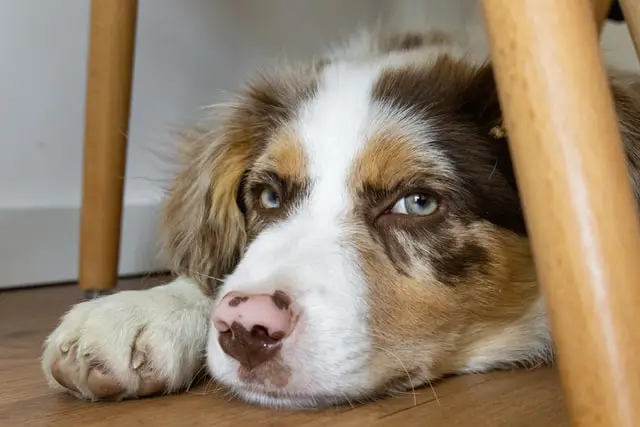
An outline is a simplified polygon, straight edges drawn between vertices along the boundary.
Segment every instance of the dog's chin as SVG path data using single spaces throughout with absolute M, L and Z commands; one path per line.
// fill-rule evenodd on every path
M 280 409 L 301 410 L 320 409 L 345 405 L 355 401 L 363 401 L 362 393 L 358 392 L 354 393 L 352 388 L 344 383 L 345 387 L 333 388 L 324 387 L 320 384 L 316 387 L 310 384 L 304 386 L 296 385 L 290 385 L 282 387 L 276 387 L 270 384 L 264 385 L 260 383 L 248 380 L 244 380 L 239 376 L 228 372 L 224 373 L 212 371 L 213 378 L 232 394 L 240 399 L 249 403 L 265 407 Z
M 277 389 L 235 379 L 230 381 L 218 378 L 218 381 L 236 397 L 251 404 L 270 408 L 290 410 L 318 410 L 333 407 L 351 406 L 355 403 L 360 404 L 386 398 L 394 395 L 401 394 L 430 385 L 433 380 L 425 379 L 414 381 L 406 376 L 401 375 L 383 383 L 374 388 L 362 387 L 345 387 L 338 390 L 332 390 L 322 389 L 292 390 L 285 388 Z
M 280 388 L 268 383 L 264 384 L 242 378 L 242 375 L 235 374 L 239 370 L 235 366 L 232 372 L 223 372 L 212 370 L 212 374 L 215 380 L 237 398 L 249 403 L 264 407 L 289 410 L 315 410 L 350 405 L 354 402 L 361 402 L 368 401 L 368 387 L 364 386 L 360 387 L 356 386 L 360 382 L 350 383 L 343 383 L 334 387 L 327 387 L 326 383 L 315 383 L 311 381 L 303 385 L 294 383 Z
M 432 386 L 432 381 L 416 382 L 408 381 L 406 377 L 399 377 L 388 382 L 376 389 L 357 393 L 329 393 L 320 391 L 301 393 L 282 390 L 273 390 L 240 382 L 226 385 L 234 396 L 251 404 L 269 408 L 288 410 L 320 410 L 330 408 L 353 407 L 354 403 L 362 404 L 417 390 L 425 387 Z
M 233 385 L 227 385 L 235 396 L 249 403 L 270 408 L 288 410 L 318 410 L 330 407 L 337 407 L 349 404 L 352 399 L 346 395 L 319 393 L 292 393 L 284 390 L 278 391 L 267 390 L 260 387 L 242 384 L 235 384 Z

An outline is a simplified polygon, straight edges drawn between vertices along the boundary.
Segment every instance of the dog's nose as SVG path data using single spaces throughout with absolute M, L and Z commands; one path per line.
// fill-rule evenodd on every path
M 256 294 L 233 292 L 226 294 L 215 309 L 213 315 L 214 326 L 219 333 L 219 343 L 224 352 L 235 359 L 243 366 L 250 369 L 274 357 L 281 347 L 281 340 L 287 336 L 293 331 L 297 318 L 292 306 L 291 298 L 281 290 L 271 294 Z

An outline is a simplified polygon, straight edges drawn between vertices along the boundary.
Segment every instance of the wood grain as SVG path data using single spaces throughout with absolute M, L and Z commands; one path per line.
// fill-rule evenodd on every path
M 483 7 L 507 130 L 539 274 L 547 299 L 559 354 L 559 363 L 571 415 L 576 426 L 637 427 L 640 417 L 640 365 L 637 360 L 640 349 L 640 316 L 637 311 L 640 306 L 640 229 L 615 115 L 598 46 L 598 36 L 589 3 L 582 0 L 483 0 Z
M 463 376 L 440 381 L 431 388 L 417 389 L 415 396 L 409 393 L 363 405 L 348 406 L 317 411 L 276 411 L 253 406 L 232 398 L 209 383 L 204 383 L 184 394 L 117 403 L 90 403 L 78 401 L 64 394 L 52 393 L 47 387 L 40 371 L 39 362 L 42 341 L 55 325 L 60 315 L 81 298 L 81 292 L 73 285 L 22 290 L 0 293 L 0 419 L 1 427 L 47 426 L 84 427 L 110 426 L 131 427 L 147 424 L 155 427 L 187 425 L 191 427 L 208 426 L 263 426 L 304 427 L 363 426 L 382 427 L 413 426 L 530 427 L 547 426 L 559 427 L 568 426 L 560 385 L 555 369 L 548 368 Z M 162 279 L 146 278 L 119 282 L 118 289 L 140 289 L 158 284 Z
M 102 290 L 115 288 L 117 281 L 125 168 L 130 106 L 134 48 L 137 14 L 137 0 L 91 0 L 90 39 L 86 99 L 81 220 L 79 282 L 83 290 Z
M 607 19 L 613 0 L 592 0 L 593 4 L 595 19 L 597 28 L 599 33 L 601 33 L 607 21 Z

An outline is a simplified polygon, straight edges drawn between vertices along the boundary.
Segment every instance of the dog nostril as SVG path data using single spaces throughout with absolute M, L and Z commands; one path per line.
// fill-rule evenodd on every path
M 246 330 L 241 324 L 234 322 L 227 331 L 219 333 L 218 341 L 224 352 L 235 359 L 246 368 L 251 369 L 273 358 L 280 348 L 280 340 L 285 334 L 279 333 L 269 335 L 268 329 L 263 326 L 257 325 L 252 327 L 251 331 Z
M 270 334 L 267 328 L 261 325 L 255 325 L 251 330 L 250 334 L 253 339 L 262 340 L 266 344 L 274 344 L 281 340 L 286 334 L 282 331 L 277 331 Z
M 214 319 L 214 326 L 216 330 L 217 330 L 221 333 L 229 332 L 231 329 L 229 325 L 224 321 L 218 319 Z
M 255 325 L 251 330 L 251 334 L 252 338 L 263 339 L 268 339 L 269 337 L 268 330 L 266 327 L 259 325 Z
M 278 331 L 271 334 L 270 333 L 270 337 L 274 340 L 279 341 L 283 339 L 285 335 L 286 334 L 282 331 Z

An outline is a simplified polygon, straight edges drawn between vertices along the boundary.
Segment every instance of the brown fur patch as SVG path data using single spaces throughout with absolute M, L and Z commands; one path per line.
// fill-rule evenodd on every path
M 257 160 L 254 166 L 256 169 L 269 170 L 275 172 L 278 176 L 298 182 L 304 182 L 307 178 L 307 156 L 293 131 L 287 127 L 281 127 L 271 139 L 261 158 Z
M 250 370 L 241 366 L 238 369 L 238 376 L 240 380 L 249 384 L 254 383 L 267 387 L 282 388 L 286 387 L 291 377 L 292 373 L 291 368 L 287 365 L 283 363 L 279 357 L 276 357 L 275 359 L 257 366 Z
M 366 187 L 373 189 L 383 189 L 391 191 L 400 187 L 410 187 L 417 176 L 421 179 L 438 180 L 438 165 L 427 156 L 423 155 L 418 142 L 402 131 L 400 125 L 393 125 L 375 133 L 369 140 L 363 151 L 355 161 L 352 171 L 350 186 L 362 190 Z
M 400 363 L 410 370 L 423 369 L 428 378 L 434 378 L 461 369 L 466 361 L 462 354 L 482 337 L 477 330 L 498 332 L 505 325 L 520 318 L 530 306 L 538 294 L 532 258 L 529 252 L 527 239 L 508 232 L 502 232 L 487 224 L 477 227 L 475 235 L 463 239 L 481 246 L 487 255 L 486 268 L 460 278 L 454 288 L 445 285 L 436 278 L 423 272 L 406 276 L 397 275 L 384 254 L 384 249 L 364 243 L 360 245 L 364 262 L 363 269 L 370 285 L 371 326 L 375 348 L 386 349 L 376 352 L 370 368 L 374 378 L 388 377 L 387 381 L 392 380 L 394 375 L 404 379 L 406 373 L 392 369 Z
M 449 206 L 455 210 L 470 211 L 495 224 L 521 234 L 527 234 L 510 159 L 507 139 L 497 140 L 491 136 L 491 129 L 501 121 L 501 114 L 492 71 L 489 65 L 476 66 L 444 55 L 433 63 L 418 66 L 414 65 L 390 69 L 383 73 L 374 89 L 374 99 L 401 111 L 410 111 L 415 118 L 424 122 L 432 139 L 427 145 L 451 163 L 455 170 L 451 171 L 462 185 L 448 185 L 447 191 L 452 201 Z
M 539 294 L 518 197 L 509 162 L 507 142 L 495 140 L 489 132 L 501 116 L 490 67 L 475 67 L 444 55 L 433 63 L 394 68 L 383 72 L 374 89 L 374 99 L 416 120 L 429 135 L 427 142 L 419 134 L 411 135 L 411 128 L 388 126 L 371 140 L 354 169 L 350 184 L 364 214 L 352 217 L 356 225 L 364 217 L 355 237 L 370 290 L 371 327 L 376 351 L 371 367 L 373 378 L 384 379 L 386 384 L 406 383 L 405 368 L 422 378 L 429 379 L 465 368 L 465 349 L 472 349 L 483 336 L 476 327 L 498 334 L 506 325 L 518 321 L 530 308 Z M 433 195 L 441 204 L 437 215 L 423 217 L 393 214 L 384 211 L 399 199 L 415 192 Z
M 385 223 L 386 227 L 364 225 L 355 240 L 360 251 L 363 271 L 370 286 L 371 325 L 375 354 L 370 366 L 372 377 L 390 384 L 409 384 L 405 380 L 410 371 L 415 383 L 467 369 L 470 360 L 477 358 L 479 367 L 499 366 L 532 365 L 551 360 L 553 352 L 541 317 L 543 310 L 531 313 L 540 295 L 534 266 L 505 141 L 491 140 L 490 130 L 501 118 L 490 66 L 473 67 L 445 57 L 426 67 L 395 68 L 383 74 L 377 86 L 375 98 L 402 111 L 410 111 L 425 121 L 434 136 L 433 144 L 455 168 L 457 183 L 452 181 L 443 198 L 450 208 L 439 226 L 409 221 Z M 638 82 L 623 82 L 613 77 L 612 87 L 630 171 L 637 197 L 640 193 L 640 148 L 640 95 L 634 87 Z M 420 168 L 411 169 L 397 161 L 392 167 L 405 167 L 404 174 L 414 175 Z M 391 180 L 378 179 L 381 186 L 391 185 Z M 362 172 L 362 176 L 379 176 L 383 173 Z M 384 171 L 385 175 L 392 176 L 394 171 Z M 400 159 L 406 148 L 398 150 Z M 385 156 L 377 156 L 384 165 Z
M 470 359 L 475 357 L 490 364 L 534 364 L 550 360 L 553 351 L 545 340 L 538 314 L 530 314 L 539 295 L 533 259 L 530 250 L 505 141 L 489 140 L 491 128 L 500 122 L 501 116 L 490 66 L 475 67 L 444 57 L 425 67 L 395 68 L 384 73 L 376 87 L 375 98 L 402 111 L 409 111 L 423 119 L 435 136 L 433 144 L 455 168 L 461 188 L 453 181 L 443 199 L 451 207 L 439 227 L 425 227 L 423 223 L 407 221 L 386 224 L 392 227 L 368 227 L 370 234 L 357 237 L 364 272 L 370 285 L 371 325 L 375 348 L 384 349 L 376 352 L 370 368 L 375 379 L 386 378 L 387 383 L 403 382 L 407 375 L 405 369 L 412 373 L 415 382 L 466 369 Z M 623 84 L 614 80 L 612 91 L 620 119 L 623 139 L 637 195 L 640 182 L 638 170 L 640 130 L 640 98 L 631 83 Z M 419 169 L 410 170 L 405 164 L 404 174 L 414 175 Z M 399 158 L 404 157 L 404 150 L 399 149 Z M 391 177 L 394 171 L 384 171 Z

